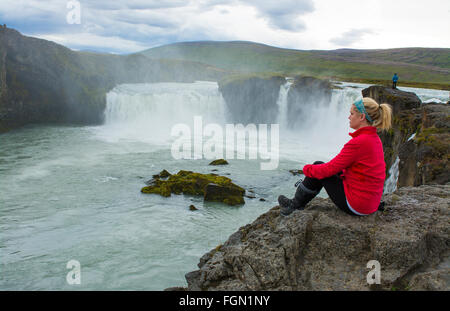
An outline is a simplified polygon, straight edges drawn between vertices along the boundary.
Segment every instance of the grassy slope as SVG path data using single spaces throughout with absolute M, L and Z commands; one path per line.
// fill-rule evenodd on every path
M 155 48 L 140 52 L 145 55 L 154 58 L 180 59 L 206 63 L 223 69 L 244 72 L 272 72 L 287 75 L 305 74 L 320 77 L 325 77 L 357 82 L 365 82 L 390 83 L 393 73 L 397 72 L 400 76 L 399 85 L 421 86 L 444 89 L 450 89 L 450 49 L 412 48 L 380 50 L 358 50 L 308 51 L 283 49 L 250 42 L 192 42 L 178 43 Z

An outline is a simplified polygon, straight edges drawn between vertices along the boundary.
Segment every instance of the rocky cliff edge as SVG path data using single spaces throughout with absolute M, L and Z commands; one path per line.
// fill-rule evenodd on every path
M 199 269 L 186 274 L 188 285 L 187 290 L 449 290 L 450 211 L 449 206 L 450 183 L 446 185 L 423 185 L 419 187 L 405 187 L 383 197 L 386 204 L 386 209 L 365 217 L 356 217 L 345 214 L 336 208 L 329 199 L 316 198 L 302 211 L 296 211 L 287 217 L 281 216 L 278 205 L 257 218 L 253 223 L 242 227 L 229 237 L 227 241 L 204 255 L 198 265 Z M 368 284 L 368 275 L 372 268 L 367 266 L 372 259 L 380 263 L 380 284 Z

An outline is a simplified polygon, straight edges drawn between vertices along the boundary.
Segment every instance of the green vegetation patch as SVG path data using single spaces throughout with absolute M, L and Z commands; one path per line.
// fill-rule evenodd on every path
M 176 194 L 203 195 L 205 201 L 212 201 L 221 202 L 230 205 L 245 204 L 243 197 L 246 190 L 232 183 L 231 179 L 223 176 L 219 176 L 215 174 L 203 174 L 190 171 L 180 170 L 177 174 L 169 176 L 168 180 L 163 180 L 156 178 L 152 181 L 150 185 L 142 188 L 141 193 L 148 193 L 159 194 L 168 198 L 172 193 Z

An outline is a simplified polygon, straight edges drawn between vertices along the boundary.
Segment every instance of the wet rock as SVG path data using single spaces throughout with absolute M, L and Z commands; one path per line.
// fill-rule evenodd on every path
M 165 169 L 158 174 L 151 176 L 154 178 L 166 178 L 172 175 Z
M 237 186 L 227 185 L 221 185 L 213 183 L 208 183 L 205 189 L 204 200 L 207 201 L 214 201 L 221 202 L 225 203 L 229 205 L 236 205 L 245 203 L 243 197 L 245 190 Z
M 189 210 L 193 211 L 198 210 L 194 205 L 190 205 L 189 208 Z
M 229 164 L 226 160 L 222 159 L 217 159 L 209 163 L 209 165 L 227 165 Z
M 248 191 L 245 195 L 245 197 L 252 199 L 256 198 L 257 197 L 253 194 L 249 192 Z

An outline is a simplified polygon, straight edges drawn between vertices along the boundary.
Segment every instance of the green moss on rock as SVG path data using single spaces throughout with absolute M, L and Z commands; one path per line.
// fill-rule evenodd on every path
M 213 201 L 222 202 L 229 205 L 245 204 L 243 197 L 246 190 L 234 184 L 229 178 L 212 174 L 203 174 L 190 171 L 181 170 L 176 175 L 170 175 L 167 180 L 154 179 L 151 184 L 141 189 L 141 193 L 150 193 L 159 194 L 166 197 L 170 196 L 171 193 L 178 194 L 199 195 L 203 195 L 205 201 Z

